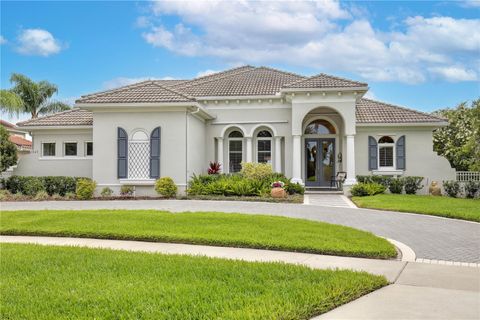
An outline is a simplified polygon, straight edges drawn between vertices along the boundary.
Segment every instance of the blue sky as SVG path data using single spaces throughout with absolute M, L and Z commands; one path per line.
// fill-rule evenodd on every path
M 22 73 L 36 80 L 47 80 L 59 86 L 58 99 L 70 102 L 81 95 L 149 78 L 188 78 L 244 64 L 265 65 L 307 75 L 323 72 L 369 82 L 371 90 L 370 96 L 377 99 L 426 111 L 430 111 L 480 97 L 480 1 L 354 2 L 321 1 L 315 2 L 252 2 L 248 1 L 140 2 L 59 1 L 11 2 L 1 1 L 1 73 L 1 89 L 10 88 L 9 77 L 12 72 Z

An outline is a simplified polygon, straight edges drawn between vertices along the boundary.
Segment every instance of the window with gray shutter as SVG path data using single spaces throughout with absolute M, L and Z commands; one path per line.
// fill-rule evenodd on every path
M 119 179 L 127 179 L 128 169 L 128 137 L 126 131 L 118 126 L 117 133 L 117 175 Z
M 397 140 L 396 145 L 396 169 L 399 170 L 405 170 L 406 168 L 406 153 L 405 136 L 402 136 Z
M 368 167 L 370 171 L 373 170 L 377 170 L 378 168 L 377 155 L 377 142 L 375 138 L 369 135 L 368 140 Z
M 160 176 L 160 160 L 161 134 L 160 127 L 156 127 L 152 132 L 150 138 L 150 178 L 155 179 L 159 178 Z

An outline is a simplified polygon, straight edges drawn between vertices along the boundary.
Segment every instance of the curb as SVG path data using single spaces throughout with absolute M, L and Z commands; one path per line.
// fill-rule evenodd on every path
M 411 262 L 415 262 L 416 260 L 416 255 L 412 248 L 405 244 L 396 240 L 395 240 L 388 238 L 382 237 L 385 239 L 395 246 L 401 253 L 402 255 L 401 261 Z

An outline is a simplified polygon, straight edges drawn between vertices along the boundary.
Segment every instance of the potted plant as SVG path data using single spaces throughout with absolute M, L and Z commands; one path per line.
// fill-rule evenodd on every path
M 272 189 L 271 192 L 271 196 L 274 198 L 285 198 L 287 195 L 286 191 L 284 189 L 285 184 L 281 181 L 276 181 L 271 184 Z

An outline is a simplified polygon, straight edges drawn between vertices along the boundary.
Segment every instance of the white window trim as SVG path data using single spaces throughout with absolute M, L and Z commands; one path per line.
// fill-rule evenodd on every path
M 79 157 L 79 152 L 78 141 L 63 141 L 62 146 L 63 147 L 62 154 L 64 158 L 74 158 Z M 66 155 L 66 151 L 65 144 L 67 144 L 68 143 L 75 143 L 76 145 L 76 155 Z
M 227 159 L 228 169 L 228 173 L 231 173 L 233 172 L 230 172 L 230 141 L 241 141 L 242 143 L 242 149 L 241 153 L 242 157 L 242 161 L 243 163 L 245 147 L 244 137 L 231 137 L 233 138 L 228 137 L 227 140 Z M 240 153 L 241 152 L 235 151 L 233 152 L 238 153 Z
M 93 141 L 84 141 L 84 157 L 87 158 L 92 158 L 93 156 Z M 92 143 L 92 155 L 87 155 L 87 143 Z
M 385 134 L 386 135 L 381 135 L 377 140 L 377 158 L 378 170 L 376 171 L 396 171 L 396 142 L 395 135 L 391 135 Z M 392 162 L 393 166 L 381 166 L 380 163 L 380 148 L 382 147 L 390 147 L 393 149 Z M 380 143 L 378 142 L 380 138 L 386 136 L 392 138 L 393 142 L 394 143 Z
M 267 164 L 270 164 L 273 168 L 274 160 L 274 145 L 273 134 L 272 137 L 256 137 L 255 144 L 255 153 L 256 159 L 255 157 L 255 162 L 259 163 L 259 156 L 258 158 L 259 152 L 266 153 L 268 152 L 263 151 L 259 151 L 258 148 L 258 141 L 270 141 L 270 163 L 267 162 Z
M 41 157 L 44 158 L 52 158 L 57 156 L 57 145 L 56 141 L 42 141 L 41 144 Z M 50 144 L 53 143 L 55 145 L 54 150 L 55 150 L 55 154 L 53 155 L 45 155 L 44 152 L 44 144 Z

